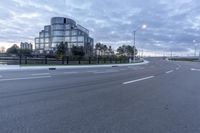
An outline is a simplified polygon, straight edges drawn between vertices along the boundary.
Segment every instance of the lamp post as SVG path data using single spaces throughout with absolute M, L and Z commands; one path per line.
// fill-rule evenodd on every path
M 134 43 L 133 56 L 133 61 L 135 64 L 135 59 L 136 45 L 136 32 L 141 29 L 146 29 L 147 27 L 145 24 L 141 26 L 140 26 L 133 31 L 134 35 Z

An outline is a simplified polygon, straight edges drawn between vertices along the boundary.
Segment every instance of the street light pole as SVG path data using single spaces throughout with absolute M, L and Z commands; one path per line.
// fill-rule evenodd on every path
M 148 26 L 144 25 L 141 25 L 143 26 L 141 28 L 140 26 L 133 31 L 134 35 L 134 43 L 133 56 L 133 62 L 135 63 L 136 49 L 136 32 L 140 29 L 144 29 Z
M 135 51 L 136 53 L 135 46 L 135 42 L 136 30 L 134 32 L 134 41 L 133 54 L 133 61 L 135 64 Z

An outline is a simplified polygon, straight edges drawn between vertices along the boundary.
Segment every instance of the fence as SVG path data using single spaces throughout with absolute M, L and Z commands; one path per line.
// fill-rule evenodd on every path
M 100 58 L 95 57 L 81 58 L 74 58 L 66 57 L 62 59 L 53 58 L 43 57 L 39 57 L 39 58 L 19 56 L 20 57 L 0 57 L 0 64 L 17 65 L 76 65 L 97 64 L 116 64 L 125 63 L 129 63 L 129 59 L 127 58 L 121 58 L 117 57 L 107 58 L 100 57 Z M 136 60 L 139 61 L 140 63 L 140 60 Z

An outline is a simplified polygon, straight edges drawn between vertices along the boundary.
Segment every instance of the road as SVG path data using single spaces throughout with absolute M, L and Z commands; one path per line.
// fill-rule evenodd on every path
M 138 66 L 134 66 L 102 68 L 67 69 L 53 71 L 45 70 L 4 71 L 0 71 L 0 132 L 3 133 L 200 133 L 200 127 L 200 67 L 199 63 L 166 61 L 158 58 L 151 58 L 149 64 Z

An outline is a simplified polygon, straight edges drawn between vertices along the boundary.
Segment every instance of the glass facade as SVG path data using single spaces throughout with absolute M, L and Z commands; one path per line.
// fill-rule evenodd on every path
M 89 31 L 85 28 L 80 25 L 77 25 L 75 21 L 71 19 L 62 17 L 55 17 L 51 19 L 51 24 L 46 26 L 44 26 L 44 30 L 41 30 L 39 33 L 39 37 L 35 38 L 35 47 L 36 51 L 41 51 L 41 50 L 45 51 L 49 50 L 49 51 L 54 49 L 55 50 L 57 45 L 58 45 L 62 42 L 67 42 L 69 48 L 72 48 L 73 45 L 78 46 L 82 46 L 86 49 L 88 48 L 88 44 L 90 47 L 91 45 L 90 50 L 92 46 L 92 50 L 93 48 L 93 40 L 90 36 L 89 38 Z M 84 50 L 87 51 L 89 51 L 88 50 Z M 87 44 L 87 47 L 84 46 L 86 46 Z M 55 52 L 54 50 L 53 52 Z

